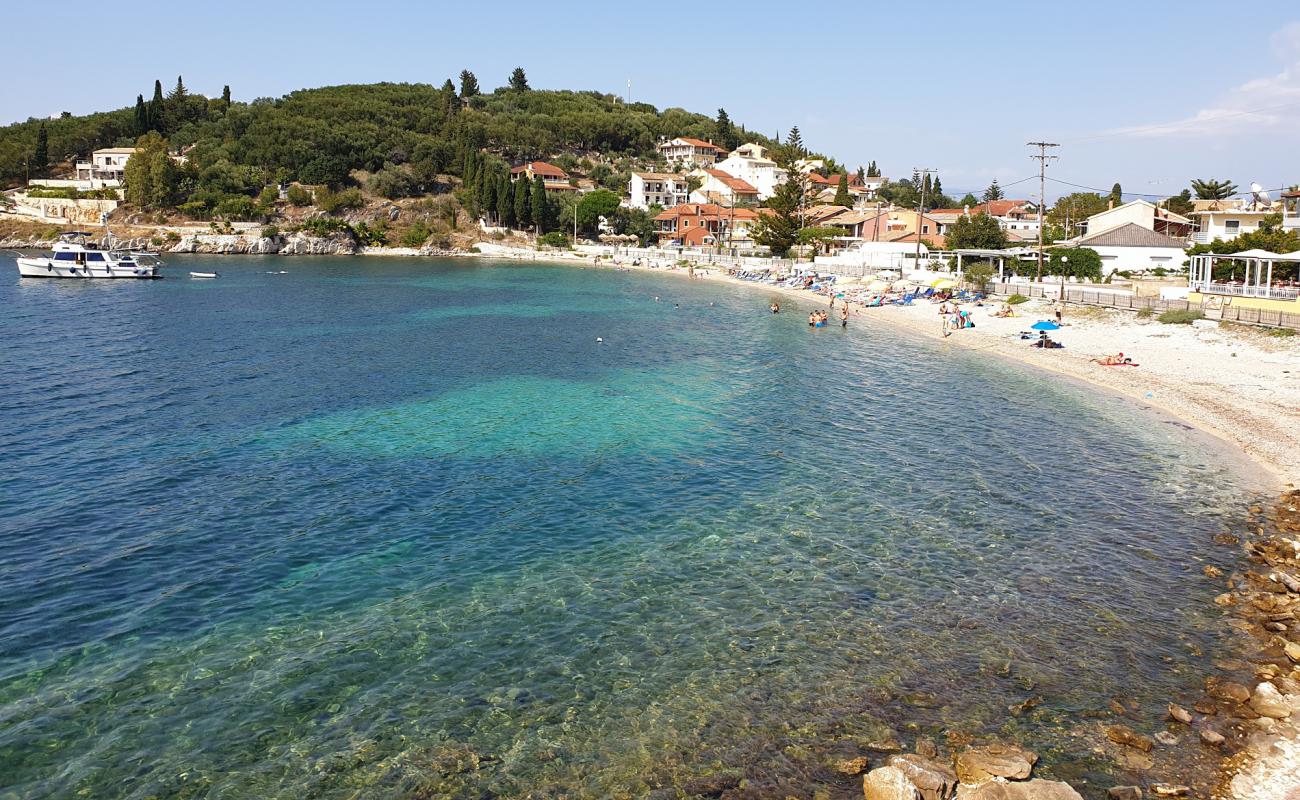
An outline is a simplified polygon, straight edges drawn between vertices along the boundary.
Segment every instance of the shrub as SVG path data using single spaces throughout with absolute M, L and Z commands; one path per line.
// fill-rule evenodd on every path
M 422 221 L 417 221 L 414 225 L 403 234 L 400 241 L 403 246 L 407 247 L 416 248 L 422 246 L 429 237 L 430 231 L 426 224 Z
M 264 238 L 269 238 L 274 239 L 279 237 L 280 231 L 278 227 L 274 225 L 267 225 L 262 228 L 261 235 Z
M 246 221 L 256 216 L 258 212 L 252 199 L 243 195 L 232 195 L 224 198 L 217 203 L 214 210 L 216 214 L 224 219 Z
M 567 235 L 558 231 L 554 231 L 542 235 L 537 240 L 539 245 L 567 249 L 569 246 L 569 240 Z
M 371 193 L 389 199 L 396 199 L 406 197 L 415 193 L 414 183 L 406 173 L 390 165 L 372 175 L 367 182 L 367 188 Z
M 313 195 L 310 190 L 298 184 L 293 184 L 287 190 L 287 198 L 289 203 L 297 207 L 304 207 L 313 204 Z
M 1274 328 L 1269 331 L 1269 335 L 1281 338 L 1290 337 L 1298 335 L 1297 329 L 1287 328 Z
M 1146 307 L 1141 309 L 1137 312 L 1137 317 L 1141 319 L 1148 319 L 1154 316 L 1154 310 L 1150 307 Z
M 1028 302 L 1029 298 L 1026 296 L 1019 293 L 1015 293 L 1008 298 L 1007 303 L 1011 305 L 1019 305 Z
M 352 227 L 342 220 L 336 218 L 318 217 L 306 220 L 298 226 L 298 230 L 316 236 L 327 236 L 339 233 L 346 233 L 350 236 L 354 234 Z
M 1194 320 L 1204 319 L 1204 314 L 1199 310 L 1167 310 L 1159 315 L 1157 318 L 1159 322 L 1167 324 L 1191 324 Z
M 369 226 L 367 223 L 362 222 L 355 226 L 352 232 L 357 241 L 364 246 L 381 246 L 387 243 L 387 226 L 381 222 L 374 227 Z
M 316 192 L 316 206 L 330 215 L 343 210 L 356 209 L 362 207 L 364 203 L 364 198 L 358 189 L 349 189 L 338 192 L 334 192 L 326 188 L 322 188 Z

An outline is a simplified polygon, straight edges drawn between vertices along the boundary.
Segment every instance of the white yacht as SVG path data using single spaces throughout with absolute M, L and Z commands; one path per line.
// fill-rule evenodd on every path
M 149 279 L 160 278 L 161 261 L 156 254 L 97 248 L 87 245 L 88 233 L 79 231 L 63 232 L 49 255 L 34 257 L 21 256 L 16 259 L 21 277 L 88 279 Z

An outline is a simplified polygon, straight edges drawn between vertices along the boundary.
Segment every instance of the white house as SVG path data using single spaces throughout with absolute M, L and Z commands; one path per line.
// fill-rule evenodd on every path
M 1150 271 L 1158 267 L 1173 271 L 1181 269 L 1187 259 L 1185 240 L 1177 239 L 1130 222 L 1120 226 L 1085 236 L 1075 242 L 1078 247 L 1091 248 L 1099 254 L 1103 263 L 1102 270 L 1105 275 L 1119 270 L 1139 272 Z
M 629 181 L 629 204 L 632 208 L 647 209 L 653 204 L 666 209 L 687 202 L 689 188 L 686 176 L 667 173 L 633 173 Z
M 748 143 L 739 147 L 712 167 L 748 183 L 757 190 L 759 200 L 764 200 L 773 196 L 777 186 L 784 182 L 787 176 L 786 172 L 778 167 L 776 162 L 767 157 L 767 149 L 755 143 Z
M 759 197 L 759 191 L 747 182 L 718 169 L 703 169 L 690 174 L 701 179 L 701 185 L 689 196 L 692 203 L 716 203 L 726 206 L 757 204 Z
M 115 187 L 120 186 L 124 176 L 126 164 L 132 154 L 137 151 L 134 147 L 100 149 L 93 152 L 90 162 L 76 162 L 76 181 L 103 181 L 105 186 Z
M 1086 221 L 1085 237 L 1130 224 L 1134 224 L 1147 230 L 1180 239 L 1189 239 L 1192 234 L 1193 224 L 1191 220 L 1145 200 L 1135 200 L 1109 209 L 1089 217 Z
M 683 165 L 694 167 L 703 167 L 712 165 L 722 153 L 722 149 L 713 143 L 688 137 L 678 137 L 661 143 L 657 148 L 670 166 Z
M 1207 201 L 1198 200 L 1194 201 L 1196 209 L 1192 214 L 1199 224 L 1199 230 L 1193 235 L 1196 244 L 1207 244 L 1216 239 L 1227 241 L 1242 234 L 1256 231 L 1264 217 L 1284 212 L 1284 206 L 1280 204 L 1277 208 L 1250 208 L 1245 202 L 1238 200 L 1229 200 Z

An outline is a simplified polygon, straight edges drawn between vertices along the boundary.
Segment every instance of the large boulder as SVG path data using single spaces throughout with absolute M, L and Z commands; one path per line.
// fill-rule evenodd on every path
M 976 786 L 960 785 L 953 800 L 1083 800 L 1080 794 L 1066 783 L 1041 779 L 1019 782 L 990 781 Z
M 171 253 L 229 254 L 274 254 L 280 251 L 280 245 L 276 239 L 267 237 L 249 237 L 233 234 L 191 234 L 183 237 L 169 249 Z
M 1250 708 L 1261 716 L 1277 719 L 1284 719 L 1292 715 L 1291 706 L 1272 683 L 1263 682 L 1258 684 L 1250 700 Z
M 1028 779 L 1038 756 L 1034 752 L 1012 745 L 995 743 L 989 745 L 968 748 L 957 755 L 955 760 L 956 774 L 962 783 L 971 784 L 980 784 L 998 777 L 1019 780 Z
M 916 754 L 890 755 L 885 764 L 899 769 L 917 789 L 924 800 L 948 800 L 957 784 L 957 775 L 945 765 Z
M 897 767 L 885 766 L 873 770 L 864 777 L 863 787 L 865 800 L 922 800 L 918 789 L 911 782 L 906 774 Z

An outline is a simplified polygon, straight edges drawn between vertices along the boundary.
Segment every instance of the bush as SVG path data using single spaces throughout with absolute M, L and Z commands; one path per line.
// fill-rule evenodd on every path
M 342 220 L 336 218 L 318 217 L 306 220 L 298 226 L 298 230 L 316 236 L 327 236 L 339 233 L 346 233 L 350 236 L 355 235 L 352 227 Z
M 537 240 L 539 245 L 564 249 L 568 249 L 569 245 L 569 239 L 567 235 L 558 231 L 554 231 L 541 235 Z
M 385 168 L 373 174 L 367 182 L 367 188 L 371 193 L 389 199 L 396 199 L 411 196 L 416 190 L 414 183 L 406 173 L 390 165 Z
M 261 235 L 264 238 L 269 238 L 274 239 L 280 237 L 280 231 L 278 227 L 274 225 L 267 225 L 262 228 Z
M 215 214 L 226 220 L 233 220 L 246 221 L 252 219 L 258 213 L 253 200 L 247 196 L 239 195 L 233 195 L 224 198 L 217 203 L 214 210 Z
M 363 222 L 355 226 L 352 233 L 355 239 L 363 246 L 381 246 L 387 244 L 387 226 L 383 223 L 379 223 L 373 228 Z
M 313 204 L 313 195 L 310 190 L 298 184 L 293 184 L 287 190 L 287 198 L 289 203 L 296 207 L 304 207 Z
M 406 247 L 416 248 L 422 246 L 430 235 L 430 230 L 423 221 L 419 221 L 402 235 L 401 240 L 401 244 Z
M 1296 336 L 1298 333 L 1296 329 L 1288 328 L 1274 328 L 1269 331 L 1269 335 L 1281 338 Z
M 358 189 L 349 189 L 339 192 L 334 192 L 325 187 L 316 192 L 315 200 L 317 207 L 329 214 L 333 214 L 343 210 L 356 209 L 364 206 L 364 198 Z
M 1154 316 L 1154 310 L 1150 307 L 1146 307 L 1141 309 L 1137 312 L 1137 317 L 1141 319 L 1148 319 Z
M 1011 305 L 1019 305 L 1028 302 L 1029 298 L 1019 293 L 1012 294 L 1006 302 Z
M 1167 324 L 1191 324 L 1194 320 L 1204 319 L 1204 314 L 1199 310 L 1169 310 L 1160 314 L 1157 318 L 1159 322 Z

